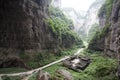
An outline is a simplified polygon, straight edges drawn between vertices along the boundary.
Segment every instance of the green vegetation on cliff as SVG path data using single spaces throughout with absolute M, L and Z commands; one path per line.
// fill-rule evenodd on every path
M 100 17 L 105 17 L 107 21 L 109 19 L 112 11 L 112 4 L 114 0 L 106 0 L 102 7 L 100 9 L 98 15 Z
M 100 8 L 98 16 L 100 17 L 98 18 L 102 18 L 106 20 L 104 21 L 106 21 L 104 26 L 102 26 L 103 28 L 101 30 L 97 31 L 93 38 L 91 40 L 89 44 L 89 47 L 87 48 L 94 50 L 103 50 L 104 49 L 104 45 L 103 44 L 103 48 L 100 49 L 98 45 L 99 44 L 105 43 L 104 42 L 105 36 L 107 35 L 109 31 L 109 27 L 111 26 L 110 21 L 111 16 L 110 18 L 112 10 L 113 0 L 106 0 L 102 7 Z
M 55 45 L 59 47 L 56 47 L 55 52 L 46 50 L 46 51 L 41 52 L 39 53 L 35 53 L 33 57 L 32 55 L 33 59 L 31 61 L 27 62 L 27 65 L 31 67 L 32 68 L 34 68 L 42 66 L 54 61 L 57 60 L 62 57 L 66 55 L 69 55 L 75 51 L 73 50 L 75 50 L 79 47 L 83 47 L 83 43 L 82 41 L 74 30 L 73 31 L 74 26 L 72 20 L 68 19 L 63 13 L 60 9 L 52 6 L 51 5 L 48 9 L 48 16 L 46 20 L 45 18 L 45 22 L 48 24 L 48 29 L 51 33 L 54 38 L 55 38 L 56 42 L 56 44 Z M 22 55 L 19 56 L 24 59 L 27 56 L 24 54 Z
M 102 30 L 96 32 L 92 39 L 90 40 L 88 48 L 94 50 L 100 50 L 100 51 L 104 49 L 102 48 L 103 49 L 98 48 L 102 43 L 100 42 L 104 42 L 104 39 L 107 34 L 108 34 L 110 25 L 108 22 L 104 27 L 103 29 L 102 27 Z M 99 42 L 100 45 L 98 45 Z M 97 46 L 98 46 L 98 47 L 97 48 Z
M 89 31 L 87 41 L 89 42 L 94 36 L 99 29 L 99 25 L 96 23 L 94 23 L 91 27 L 91 29 Z
M 62 48 L 67 48 L 75 46 L 73 45 L 78 45 L 82 47 L 83 46 L 83 42 L 82 41 L 79 37 L 77 33 L 72 29 L 74 29 L 74 25 L 71 19 L 67 18 L 59 8 L 56 8 L 52 6 L 48 9 L 49 18 L 45 21 L 49 24 L 49 28 L 53 34 L 59 41 L 60 45 L 58 45 Z
M 79 37 L 77 33 L 73 30 L 74 26 L 72 21 L 66 17 L 63 13 L 59 8 L 56 8 L 52 6 L 50 7 L 49 7 L 48 11 L 49 17 L 44 21 L 47 22 L 49 26 L 48 25 L 48 30 L 50 30 L 50 33 L 51 31 L 53 37 L 55 38 L 57 43 L 56 46 L 58 45 L 59 47 L 57 48 L 55 53 L 53 52 L 48 51 L 44 51 L 39 53 L 34 53 L 37 54 L 33 56 L 35 57 L 31 60 L 33 61 L 29 61 L 27 64 L 32 68 L 35 68 L 41 66 L 42 66 L 58 59 L 63 56 L 68 55 L 69 55 L 75 51 L 73 50 L 76 50 L 78 48 L 83 47 L 83 43 L 81 39 Z M 26 54 L 22 55 L 19 57 L 24 58 L 24 55 Z
M 68 19 L 59 8 L 57 8 L 50 6 L 48 9 L 48 11 L 46 15 L 45 13 L 46 17 L 46 18 L 42 19 L 45 21 L 41 22 L 41 24 L 43 23 L 44 25 L 42 27 L 46 28 L 45 32 L 49 34 L 45 34 L 45 35 L 43 34 L 37 34 L 39 35 L 43 35 L 42 37 L 41 40 L 45 41 L 45 43 L 42 43 L 42 42 L 38 45 L 42 46 L 40 45 L 44 46 L 39 49 L 42 51 L 38 52 L 40 51 L 34 51 L 32 52 L 31 50 L 30 54 L 28 54 L 29 52 L 28 53 L 23 50 L 20 51 L 17 56 L 19 59 L 25 61 L 22 63 L 25 63 L 27 67 L 31 69 L 41 67 L 39 66 L 43 66 L 56 60 L 57 60 L 66 55 L 70 55 L 75 50 L 79 47 L 83 47 L 83 43 L 81 39 L 79 37 L 77 33 L 73 30 L 74 28 L 74 26 L 72 20 Z M 11 67 L 12 68 L 6 69 L 8 68 L 4 68 L 4 70 L 0 70 L 1 73 L 5 73 L 9 72 L 13 73 L 15 72 L 10 70 L 15 69 L 16 72 L 21 72 L 20 70 L 16 71 L 16 69 Z M 47 39 L 50 39 L 50 41 L 48 40 L 48 42 L 47 44 L 47 40 L 44 39 Z M 47 37 L 48 38 L 42 39 L 42 38 L 45 37 Z M 8 55 L 6 54 L 2 53 L 5 55 Z M 45 24 L 46 26 L 44 26 Z M 7 70 L 9 71 L 6 71 Z

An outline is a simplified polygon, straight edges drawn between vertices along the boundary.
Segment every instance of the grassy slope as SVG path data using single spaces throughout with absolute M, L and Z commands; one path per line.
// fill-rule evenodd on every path
M 59 63 L 49 67 L 49 68 L 44 69 L 44 71 L 46 71 L 50 73 L 52 77 L 54 77 L 58 74 L 55 73 L 56 70 L 61 69 L 65 69 L 69 71 L 71 74 L 72 72 L 72 74 L 74 78 L 74 80 L 118 80 L 115 75 L 116 72 L 117 62 L 115 59 L 109 58 L 105 56 L 101 55 L 100 56 L 100 52 L 92 52 L 88 53 L 88 51 L 84 51 L 83 53 L 82 51 L 82 56 L 87 56 L 91 57 L 92 61 L 92 63 L 83 71 L 79 72 L 79 73 L 69 69 L 63 66 L 62 67 L 62 63 Z M 29 80 L 37 80 L 36 78 L 37 74 L 33 74 L 33 76 L 31 76 Z M 63 80 L 61 77 L 59 80 Z M 18 79 L 14 79 L 15 80 L 16 80 Z M 12 77 L 12 80 L 13 80 L 13 79 Z
M 55 71 L 59 69 L 65 69 L 71 72 L 74 78 L 74 80 L 117 80 L 116 76 L 115 76 L 117 64 L 117 61 L 114 59 L 110 59 L 112 58 L 105 57 L 101 55 L 97 52 L 97 54 L 95 51 L 94 53 L 90 55 L 89 54 L 85 54 L 90 57 L 91 57 L 92 61 L 92 63 L 83 71 L 79 73 L 72 70 L 69 70 L 69 69 L 62 66 L 62 63 L 59 63 L 52 66 L 44 70 L 45 71 L 49 72 L 49 73 L 53 75 L 51 76 L 55 76 Z

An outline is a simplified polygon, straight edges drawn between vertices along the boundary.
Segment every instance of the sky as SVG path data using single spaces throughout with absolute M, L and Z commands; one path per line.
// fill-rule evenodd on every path
M 88 10 L 90 6 L 95 0 L 62 0 L 62 7 L 71 7 L 77 10 L 81 10 L 86 11 Z

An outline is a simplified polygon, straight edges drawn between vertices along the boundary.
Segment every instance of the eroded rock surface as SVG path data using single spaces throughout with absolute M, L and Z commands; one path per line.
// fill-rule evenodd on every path
M 38 74 L 38 75 L 37 79 L 40 80 L 50 80 L 50 74 L 46 72 L 39 71 Z
M 73 78 L 71 73 L 66 70 L 62 70 L 64 69 L 60 70 L 57 70 L 56 72 L 61 75 L 63 76 L 64 80 L 74 80 L 74 78 Z
M 115 58 L 117 51 L 117 50 L 120 45 L 120 44 L 117 43 L 117 39 L 119 38 L 120 34 L 119 35 L 120 29 L 120 16 L 119 18 L 120 12 L 120 1 L 119 0 L 115 0 L 115 1 L 112 2 L 114 3 L 109 4 L 113 7 L 111 8 L 112 10 L 108 12 L 110 12 L 110 16 L 108 17 L 106 16 L 108 15 L 103 12 L 99 15 L 100 19 L 100 21 L 103 19 L 108 19 L 102 22 L 106 22 L 104 23 L 100 23 L 100 26 L 104 27 L 102 28 L 106 27 L 106 29 L 104 29 L 103 33 L 99 35 L 102 35 L 97 37 L 100 37 L 96 39 L 93 39 L 92 43 L 93 41 L 93 43 L 89 45 L 89 49 L 104 51 L 104 53 L 105 53 L 110 56 L 112 57 L 113 55 Z
M 0 36 L 0 47 L 8 48 L 23 49 L 41 49 L 50 47 L 50 44 L 54 44 L 54 42 L 52 42 L 53 38 L 52 39 L 49 32 L 47 32 L 46 22 L 45 24 L 44 20 L 45 19 L 47 12 L 47 8 L 49 5 L 49 0 L 44 1 L 44 0 L 11 0 L 12 1 L 6 0 L 1 0 L 0 3 Z

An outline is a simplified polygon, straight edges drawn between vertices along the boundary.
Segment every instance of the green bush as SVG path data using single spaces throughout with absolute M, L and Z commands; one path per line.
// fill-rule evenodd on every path
M 92 59 L 92 63 L 90 63 L 90 64 L 85 70 L 80 72 L 81 73 L 77 73 L 73 71 L 70 72 L 73 74 L 75 80 L 118 80 L 116 74 L 115 76 L 117 67 L 118 63 L 117 65 L 117 61 L 118 60 L 114 59 L 101 55 L 101 52 L 95 51 L 97 52 L 89 50 L 86 50 L 83 52 L 84 56 L 88 56 Z
M 3 80 L 12 80 L 10 77 L 6 76 L 5 77 L 4 75 Z
M 117 62 L 116 60 L 105 57 L 99 56 L 94 56 L 93 59 L 92 63 L 90 65 L 84 72 L 85 73 L 89 76 L 91 76 L 95 78 L 94 80 L 97 80 L 95 79 L 100 80 L 116 80 L 116 75 L 115 77 L 116 70 L 117 66 L 116 68 Z M 90 78 L 89 80 L 91 80 Z
M 23 51 L 22 50 L 19 54 L 19 56 L 20 58 L 26 60 L 24 59 L 29 59 L 29 56 Z

